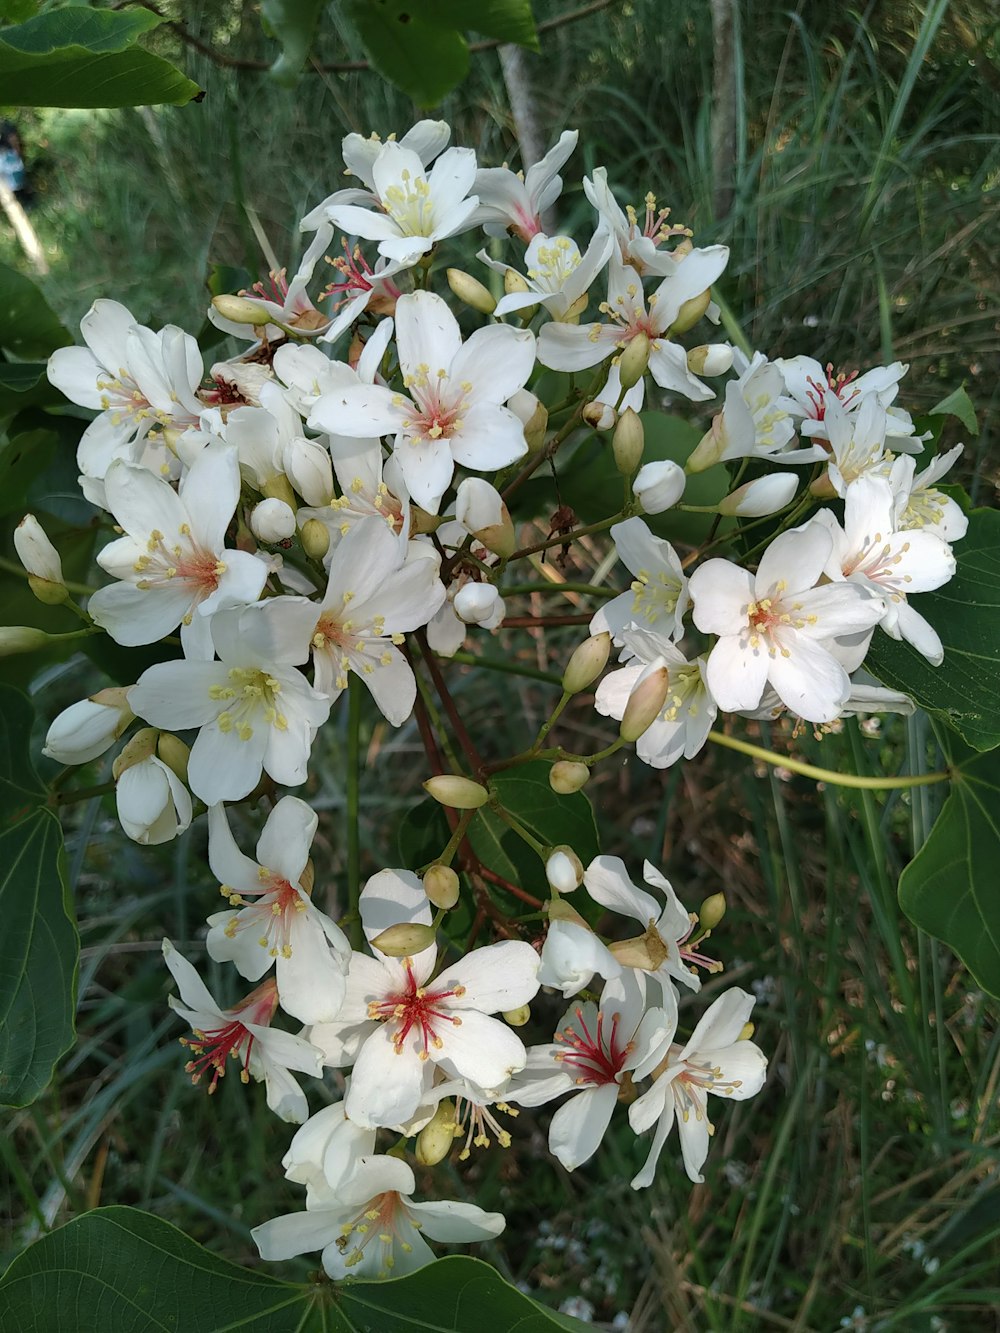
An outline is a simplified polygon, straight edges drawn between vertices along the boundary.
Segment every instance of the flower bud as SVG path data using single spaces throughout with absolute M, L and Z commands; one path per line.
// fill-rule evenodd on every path
M 424 782 L 423 786 L 430 796 L 441 804 L 450 808 L 462 810 L 471 810 L 481 808 L 489 799 L 489 794 L 485 787 L 461 775 L 446 774 L 432 777 Z
M 525 1004 L 516 1009 L 505 1011 L 501 1015 L 505 1022 L 512 1027 L 520 1027 L 525 1026 L 530 1019 L 531 1014 L 530 1005 Z
M 717 505 L 718 513 L 729 516 L 758 517 L 770 515 L 783 508 L 791 501 L 798 487 L 799 478 L 795 473 L 785 472 L 767 474 L 739 487 Z
M 134 735 L 114 760 L 112 767 L 112 774 L 116 782 L 128 768 L 145 761 L 155 754 L 159 732 L 157 728 L 144 727 Z
M 647 463 L 640 468 L 633 483 L 633 493 L 646 514 L 658 514 L 673 507 L 683 497 L 686 481 L 684 469 L 671 459 Z
M 318 519 L 310 518 L 302 526 L 299 534 L 302 547 L 307 556 L 315 560 L 322 560 L 330 549 L 330 533 L 325 524 Z
M 611 644 L 610 633 L 604 631 L 587 639 L 575 649 L 564 672 L 562 683 L 563 691 L 567 694 L 575 694 L 585 689 L 601 674 L 608 660 Z
M 585 405 L 582 414 L 583 421 L 596 430 L 604 432 L 610 430 L 616 425 L 618 418 L 615 409 L 611 406 L 598 400 L 593 400 Z
M 423 878 L 423 888 L 428 899 L 434 906 L 444 910 L 450 910 L 458 901 L 460 893 L 460 883 L 458 874 L 449 866 L 441 864 L 434 864 L 428 869 Z
M 455 517 L 486 549 L 502 557 L 510 556 L 516 548 L 516 535 L 510 515 L 500 495 L 492 485 L 483 478 L 471 477 L 462 481 L 457 490 L 456 496 Z
M 567 845 L 555 848 L 548 858 L 545 867 L 547 880 L 551 888 L 558 893 L 569 893 L 575 891 L 583 881 L 583 867 L 578 856 Z
M 293 512 L 297 506 L 295 495 L 288 478 L 282 473 L 278 473 L 264 480 L 261 486 L 261 493 L 268 499 L 277 499 L 283 501 Z
M 620 382 L 622 389 L 627 390 L 633 388 L 642 378 L 648 366 L 651 347 L 650 339 L 645 333 L 640 332 L 630 340 L 618 363 Z
M 688 351 L 687 356 L 688 369 L 695 375 L 713 377 L 726 373 L 733 365 L 733 348 L 727 344 L 703 344 Z
M 553 764 L 549 773 L 549 780 L 550 786 L 557 794 L 568 795 L 580 790 L 590 779 L 591 771 L 587 765 L 578 762 L 561 760 Z
M 402 922 L 389 927 L 371 940 L 372 946 L 390 957 L 411 957 L 429 947 L 435 943 L 436 933 L 434 927 L 426 924 Z
M 188 765 L 190 754 L 190 748 L 174 734 L 169 732 L 161 732 L 156 744 L 156 755 L 182 782 L 187 783 L 188 777 Z
M 726 912 L 726 899 L 724 894 L 720 892 L 707 897 L 702 903 L 698 913 L 700 927 L 705 931 L 709 931 L 720 923 Z
M 625 476 L 632 476 L 640 466 L 644 447 L 644 431 L 641 419 L 632 408 L 626 408 L 621 414 L 614 432 L 612 447 L 615 463 L 620 473 Z
M 536 396 L 527 390 L 521 389 L 510 398 L 506 405 L 522 423 L 529 454 L 537 453 L 544 445 L 548 419 L 547 409 Z
M 58 583 L 33 575 L 29 575 L 27 580 L 29 588 L 38 601 L 49 606 L 61 605 L 69 599 L 69 593 L 65 585 Z
M 8 656 L 37 650 L 56 640 L 60 636 L 50 635 L 39 629 L 26 626 L 0 626 L 0 657 Z
M 294 510 L 284 501 L 276 498 L 269 498 L 258 503 L 250 513 L 249 524 L 252 531 L 259 540 L 271 544 L 275 544 L 292 537 L 296 530 L 296 522 Z
M 710 289 L 706 289 L 703 293 L 686 301 L 681 305 L 677 318 L 667 331 L 666 337 L 670 338 L 687 331 L 703 316 L 711 301 L 711 294 Z
M 447 268 L 446 275 L 449 287 L 455 296 L 466 305 L 484 315 L 492 315 L 497 305 L 496 300 L 488 289 L 473 276 L 462 270 L 454 268 Z
M 127 705 L 127 689 L 111 688 L 81 701 L 60 712 L 50 725 L 42 752 L 59 763 L 71 765 L 84 763 L 104 753 L 121 735 L 134 719 L 134 715 Z
M 699 442 L 685 463 L 685 470 L 688 475 L 706 470 L 721 460 L 725 451 L 727 440 L 725 427 L 724 412 L 720 412 L 713 420 L 712 425 Z
M 255 326 L 264 326 L 273 318 L 256 301 L 230 294 L 219 294 L 212 299 L 212 304 L 222 317 L 234 323 Z
M 494 618 L 499 605 L 503 604 L 497 589 L 492 584 L 469 582 L 464 585 L 455 596 L 453 606 L 456 615 L 466 624 L 484 624 Z
M 664 707 L 669 686 L 669 673 L 666 666 L 648 668 L 631 693 L 625 708 L 620 726 L 620 737 L 627 742 L 633 742 L 639 739 L 659 716 Z
M 443 1099 L 438 1105 L 432 1118 L 418 1134 L 415 1147 L 415 1158 L 422 1166 L 433 1166 L 439 1163 L 448 1155 L 454 1142 L 457 1126 L 454 1103 L 449 1099 Z
M 295 438 L 286 445 L 281 454 L 283 469 L 291 485 L 310 507 L 327 506 L 334 495 L 332 463 L 329 451 L 316 441 L 303 438 Z
M 43 583 L 50 583 L 63 590 L 61 600 L 65 600 L 66 595 L 60 557 L 38 521 L 32 514 L 26 514 L 14 531 L 14 546 L 19 559 L 30 576 Z
M 504 274 L 504 284 L 505 294 L 523 294 L 532 290 L 524 277 L 509 267 Z M 537 310 L 537 305 L 533 304 L 516 311 L 524 325 L 528 324 L 534 316 Z
M 143 845 L 156 845 L 169 841 L 188 828 L 192 817 L 192 802 L 186 787 L 162 761 L 150 753 L 116 773 L 116 798 L 119 820 L 127 836 Z

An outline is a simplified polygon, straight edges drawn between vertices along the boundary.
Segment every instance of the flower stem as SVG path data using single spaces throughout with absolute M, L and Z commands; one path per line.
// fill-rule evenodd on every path
M 954 776 L 950 769 L 923 774 L 894 777 L 865 776 L 841 773 L 799 761 L 713 730 L 709 732 L 708 739 L 717 744 L 807 777 L 833 785 L 857 789 L 873 790 L 886 789 L 903 789 L 946 781 Z
M 348 914 L 350 921 L 350 938 L 353 949 L 360 950 L 364 942 L 359 907 L 361 879 L 359 813 L 360 807 L 360 774 L 361 758 L 360 733 L 361 711 L 361 683 L 352 671 L 348 680 L 348 745 L 346 787 L 347 848 L 348 868 Z
M 561 677 L 514 662 L 460 650 L 451 655 L 451 660 L 460 664 L 474 666 L 535 680 L 556 686 L 561 685 Z

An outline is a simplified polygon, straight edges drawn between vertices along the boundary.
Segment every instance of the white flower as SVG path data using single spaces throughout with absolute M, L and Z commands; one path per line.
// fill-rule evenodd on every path
M 293 536 L 296 530 L 296 514 L 285 501 L 275 498 L 262 500 L 249 513 L 249 525 L 251 530 L 260 541 L 271 544 L 276 544 L 287 540 Z
M 683 226 L 667 226 L 670 209 L 656 209 L 656 195 L 646 193 L 641 223 L 637 210 L 631 205 L 623 212 L 608 185 L 606 168 L 599 167 L 594 170 L 592 178 L 583 177 L 584 194 L 598 213 L 602 227 L 610 230 L 617 245 L 618 259 L 641 275 L 651 274 L 661 276 L 670 272 L 679 260 L 670 251 L 658 249 L 669 239 L 690 237 L 691 231 Z
M 816 587 L 832 551 L 832 539 L 824 525 L 814 522 L 780 535 L 766 548 L 755 576 L 726 560 L 712 559 L 697 568 L 689 585 L 695 623 L 703 632 L 719 636 L 706 661 L 705 680 L 720 709 L 731 711 L 756 708 L 769 681 L 790 711 L 811 722 L 833 721 L 850 692 L 849 676 L 830 648 L 830 640 L 870 630 L 885 612 L 882 600 L 845 584 Z
M 321 342 L 333 342 L 369 309 L 374 314 L 391 315 L 402 292 L 393 279 L 410 265 L 382 255 L 377 258 L 374 267 L 369 264 L 360 247 L 356 245 L 351 250 L 344 241 L 344 255 L 331 261 L 338 279 L 328 285 L 322 296 L 332 299 L 333 317 L 328 327 L 320 336 Z
M 221 1009 L 192 966 L 165 938 L 162 946 L 165 961 L 180 991 L 180 1001 L 170 995 L 169 1004 L 193 1029 L 193 1037 L 181 1040 L 194 1056 L 185 1067 L 195 1083 L 210 1074 L 209 1093 L 214 1092 L 220 1077 L 225 1076 L 227 1059 L 238 1059 L 243 1066 L 240 1076 L 244 1083 L 264 1080 L 268 1105 L 281 1119 L 301 1124 L 308 1115 L 307 1099 L 288 1070 L 322 1076 L 321 1052 L 301 1038 L 269 1026 L 278 1002 L 277 989 L 270 979 L 231 1009 Z
M 786 472 L 774 472 L 753 479 L 737 488 L 718 503 L 717 512 L 724 515 L 747 517 L 759 517 L 774 514 L 787 506 L 796 494 L 800 479 L 795 474 Z
M 899 383 L 909 367 L 897 361 L 885 367 L 877 367 L 863 374 L 835 371 L 831 362 L 824 368 L 812 358 L 802 355 L 786 359 L 778 358 L 774 363 L 780 370 L 796 414 L 801 417 L 798 428 L 805 437 L 821 440 L 827 437 L 826 416 L 833 402 L 842 413 L 856 414 L 867 400 L 872 400 L 887 411 L 888 446 L 900 452 L 920 452 L 924 437 L 915 437 L 913 423 L 908 413 L 892 405 L 898 391 Z
M 560 900 L 557 908 L 549 907 L 549 922 L 540 957 L 538 980 L 540 985 L 560 990 L 565 998 L 573 996 L 589 984 L 595 972 L 608 979 L 620 976 L 621 966 L 609 949 L 579 915 Z
M 962 538 L 968 530 L 968 519 L 957 502 L 936 488 L 934 483 L 947 473 L 963 452 L 964 445 L 957 445 L 950 450 L 935 457 L 923 471 L 915 475 L 915 462 L 912 457 L 904 455 L 893 460 L 889 476 L 895 497 L 895 521 L 898 529 L 907 531 L 928 528 L 944 541 L 953 542 Z
M 130 692 L 130 704 L 137 715 L 154 725 L 175 729 L 201 728 L 191 750 L 189 773 L 190 788 L 208 805 L 242 799 L 257 785 L 263 768 L 280 785 L 298 785 L 306 780 L 308 759 L 315 730 L 328 718 L 330 704 L 326 696 L 314 689 L 294 666 L 308 659 L 309 639 L 290 633 L 300 629 L 286 605 L 299 599 L 282 598 L 214 616 L 213 637 L 221 662 L 169 661 L 150 666 Z
M 69 765 L 82 764 L 104 753 L 122 734 L 134 719 L 134 714 L 129 706 L 127 689 L 111 688 L 74 704 L 58 714 L 49 727 L 42 753 L 60 763 Z
M 657 1125 L 649 1155 L 643 1168 L 630 1183 L 635 1190 L 651 1185 L 662 1147 L 676 1117 L 685 1169 L 692 1182 L 702 1182 L 701 1168 L 707 1156 L 709 1142 L 714 1128 L 708 1117 L 706 1094 L 710 1093 L 743 1101 L 762 1088 L 768 1060 L 753 1042 L 739 1039 L 754 1005 L 754 997 L 734 987 L 719 997 L 704 1014 L 685 1045 L 672 1044 L 651 1088 L 629 1106 L 629 1122 L 636 1134 Z
M 297 515 L 300 526 L 310 519 L 318 519 L 330 533 L 330 547 L 323 560 L 328 568 L 338 544 L 356 524 L 368 518 L 377 517 L 395 534 L 405 540 L 410 532 L 410 512 L 409 497 L 395 455 L 383 460 L 381 448 L 373 447 L 347 458 L 334 460 L 334 469 L 341 494 L 321 508 L 299 507 Z
M 342 139 L 342 152 L 347 175 L 353 175 L 362 181 L 369 191 L 375 192 L 377 187 L 373 168 L 382 150 L 383 142 L 375 132 L 367 137 L 351 132 Z M 428 166 L 448 145 L 451 135 L 451 128 L 445 121 L 425 119 L 414 124 L 398 141 L 400 147 L 415 153 L 424 167 Z M 390 135 L 388 141 L 395 141 L 395 135 Z
M 472 1204 L 446 1201 L 414 1202 L 411 1197 L 416 1187 L 413 1172 L 406 1163 L 392 1156 L 364 1157 L 355 1172 L 335 1190 L 329 1189 L 323 1203 L 318 1198 L 303 1212 L 280 1216 L 251 1230 L 262 1258 L 271 1262 L 322 1249 L 323 1268 L 330 1278 L 386 1279 L 415 1271 L 435 1259 L 423 1236 L 449 1243 L 492 1238 L 503 1232 L 505 1221 L 501 1214 L 486 1212 Z
M 528 1004 L 537 991 L 538 956 L 529 944 L 506 942 L 477 949 L 455 963 L 447 963 L 432 980 L 437 954 L 434 944 L 411 958 L 398 959 L 354 953 L 351 963 L 346 1000 L 337 1023 L 314 1026 L 311 1038 L 325 1050 L 328 1063 L 355 1063 L 345 1107 L 351 1119 L 362 1125 L 397 1125 L 409 1119 L 426 1099 L 437 1064 L 448 1077 L 463 1077 L 486 1091 L 502 1087 L 512 1073 L 523 1067 L 526 1056 L 521 1039 L 505 1024 L 489 1015 Z M 430 908 L 419 879 L 406 871 L 382 871 L 367 882 L 361 896 L 362 923 L 369 941 L 389 926 L 405 921 L 430 924 Z
M 514 173 L 505 167 L 479 169 L 475 175 L 473 187 L 480 203 L 471 220 L 475 224 L 481 224 L 490 236 L 505 236 L 510 230 L 528 244 L 542 229 L 541 217 L 560 195 L 563 182 L 558 173 L 575 149 L 578 139 L 578 131 L 563 131 L 556 144 L 524 173 Z
M 307 1186 L 307 1209 L 322 1205 L 326 1198 L 363 1163 L 363 1159 L 372 1155 L 375 1149 L 376 1131 L 356 1125 L 347 1118 L 342 1100 L 325 1107 L 310 1117 L 294 1135 L 282 1160 L 285 1178 Z
M 541 364 L 555 370 L 576 371 L 595 366 L 611 355 L 621 353 L 638 334 L 645 334 L 650 340 L 649 371 L 657 385 L 698 402 L 714 395 L 689 371 L 684 347 L 669 341 L 669 332 L 686 302 L 702 295 L 721 274 L 730 254 L 724 245 L 691 250 L 678 262 L 650 296 L 647 307 L 639 274 L 612 256 L 609 274 L 608 300 L 601 308 L 610 322 L 577 325 L 554 322 L 545 324 L 539 333 L 538 358 Z
M 204 447 L 182 481 L 179 492 L 147 470 L 118 460 L 109 467 L 105 481 L 108 508 L 126 535 L 107 545 L 96 557 L 104 570 L 121 580 L 91 595 L 88 612 L 117 642 L 127 645 L 154 643 L 181 625 L 181 640 L 187 657 L 206 658 L 212 655 L 210 616 L 220 609 L 257 601 L 267 576 L 267 565 L 247 552 L 225 549 L 225 535 L 239 499 L 240 481 L 235 448 L 221 443 Z
M 192 817 L 191 798 L 185 786 L 172 770 L 153 754 L 126 768 L 116 780 L 116 800 L 118 816 L 126 836 L 143 845 L 157 845 L 171 840 L 189 827 Z
M 842 499 L 848 485 L 867 473 L 887 475 L 891 465 L 891 455 L 886 455 L 887 416 L 874 394 L 863 400 L 857 413 L 847 413 L 834 396 L 827 401 L 824 423 L 831 454 L 828 471 L 830 484 Z
M 944 651 L 936 631 L 908 602 L 908 594 L 934 590 L 950 580 L 955 573 L 956 561 L 949 545 L 932 532 L 917 530 L 893 532 L 894 493 L 886 479 L 867 475 L 847 486 L 843 529 L 829 510 L 821 510 L 817 517 L 829 530 L 834 544 L 825 569 L 829 578 L 857 583 L 882 598 L 886 609 L 879 624 L 890 636 L 910 643 L 934 665 L 940 665 Z
M 590 634 L 609 632 L 620 648 L 624 629 L 637 621 L 667 639 L 677 639 L 683 632 L 683 618 L 689 604 L 688 583 L 676 553 L 670 543 L 654 536 L 645 522 L 639 517 L 633 517 L 611 527 L 611 533 L 619 558 L 635 577 L 630 590 L 613 599 L 596 612 L 590 624 Z
M 248 482 L 257 490 L 267 494 L 267 489 L 275 479 L 285 475 L 285 451 L 303 435 L 302 421 L 282 387 L 272 379 L 259 388 L 259 406 L 240 406 L 229 412 L 224 423 L 218 422 L 219 433 L 238 450 L 240 470 Z M 205 413 L 206 421 L 213 426 L 212 413 Z M 315 355 L 322 356 L 318 349 L 310 348 Z
M 244 341 L 279 340 L 286 328 L 294 328 L 298 337 L 315 337 L 328 329 L 331 320 L 317 308 L 306 291 L 318 263 L 332 238 L 333 227 L 326 223 L 319 230 L 307 249 L 294 276 L 289 283 L 285 269 L 270 272 L 266 280 L 255 282 L 251 289 L 240 292 L 238 297 L 257 307 L 260 314 L 270 316 L 273 322 L 262 325 L 236 321 L 224 316 L 214 304 L 209 305 L 207 313 L 210 322 L 224 332 Z
M 459 589 L 452 602 L 456 615 L 466 624 L 474 624 L 486 629 L 495 629 L 501 624 L 506 613 L 505 602 L 494 585 L 485 583 L 467 582 Z
M 318 819 L 306 802 L 286 795 L 271 810 L 257 844 L 258 863 L 242 854 L 235 843 L 222 803 L 209 807 L 209 864 L 221 884 L 221 892 L 237 910 L 218 913 L 209 918 L 208 953 L 215 961 L 232 961 L 245 979 L 257 982 L 274 964 L 281 1008 L 305 1024 L 335 1020 L 346 990 L 346 976 L 351 950 L 341 929 L 314 905 L 302 884 Z
M 597 276 L 608 262 L 613 243 L 612 238 L 605 230 L 595 234 L 583 256 L 574 240 L 564 235 L 549 237 L 539 233 L 532 239 L 524 258 L 526 273 L 523 277 L 529 290 L 511 292 L 500 299 L 494 312 L 498 317 L 539 304 L 545 307 L 554 320 L 559 320 L 579 314 L 585 303 L 586 294 Z M 499 273 L 519 273 L 513 266 L 492 259 L 484 250 L 477 257 Z
M 318 399 L 309 424 L 332 434 L 371 438 L 395 434 L 395 454 L 411 497 L 429 512 L 436 513 L 457 463 L 476 470 L 495 470 L 523 456 L 527 449 L 521 422 L 503 403 L 524 385 L 534 364 L 534 337 L 530 332 L 499 324 L 479 329 L 463 344 L 457 321 L 445 302 L 433 293 L 420 291 L 399 299 L 396 310 L 397 347 L 403 381 L 412 398 L 377 384 L 345 387 Z
M 748 363 L 739 353 L 743 367 L 738 379 L 727 384 L 723 411 L 714 417 L 710 429 L 693 452 L 686 465 L 689 472 L 700 471 L 716 463 L 742 457 L 779 458 L 782 463 L 806 463 L 826 457 L 820 447 L 816 446 L 789 452 L 786 447 L 796 434 L 795 404 L 786 396 L 784 382 L 777 366 L 757 352 Z

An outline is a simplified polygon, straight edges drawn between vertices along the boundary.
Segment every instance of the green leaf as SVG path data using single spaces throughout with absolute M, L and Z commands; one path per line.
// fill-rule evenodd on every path
M 58 821 L 46 805 L 47 793 L 38 780 L 30 761 L 31 704 L 23 694 L 5 685 L 0 687 L 0 918 L 4 923 L 0 939 L 0 1105 L 21 1107 L 34 1100 L 50 1081 L 55 1064 L 73 1042 L 78 938 L 70 915 L 62 863 L 62 836 Z
M 0 348 L 21 359 L 46 358 L 55 349 L 72 343 L 72 338 L 47 303 L 39 288 L 29 279 L 13 268 L 0 263 Z M 9 371 L 12 367 L 4 365 L 4 372 Z
M 33 481 L 46 467 L 51 459 L 58 437 L 54 431 L 42 429 L 19 433 L 0 443 L 0 514 L 16 513 L 24 509 L 26 492 Z
M 972 435 L 978 435 L 979 429 L 974 407 L 963 385 L 944 398 L 936 405 L 929 409 L 928 415 L 934 416 L 943 415 L 949 415 L 958 418 Z
M 578 1322 L 544 1310 L 501 1279 L 488 1265 L 471 1258 L 449 1256 L 405 1278 L 379 1283 L 350 1282 L 337 1287 L 324 1280 L 306 1285 L 285 1283 L 260 1270 L 244 1270 L 207 1251 L 164 1220 L 130 1207 L 109 1207 L 90 1212 L 41 1239 L 16 1259 L 0 1281 L 0 1333 L 27 1333 L 58 1329 L 62 1333 L 146 1333 L 153 1328 L 178 1333 L 221 1333 L 222 1329 L 247 1333 L 402 1333 L 539 1333 L 584 1328 Z
M 262 0 L 261 15 L 266 27 L 283 48 L 271 68 L 270 74 L 277 83 L 285 87 L 294 87 L 308 58 L 318 25 L 326 0 Z
M 199 95 L 200 88 L 167 61 L 135 45 L 136 39 L 163 20 L 145 8 L 126 11 L 97 10 L 82 6 L 71 6 L 35 16 L 20 25 L 0 30 L 0 88 L 5 105 L 60 107 L 118 107 L 167 103 L 181 105 Z
M 470 29 L 501 42 L 518 44 L 538 51 L 539 43 L 530 0 L 476 0 L 474 7 L 466 0 L 415 0 L 408 8 L 421 19 L 436 26 L 466 31 Z
M 968 535 L 956 543 L 957 573 L 941 590 L 912 597 L 912 605 L 936 629 L 944 646 L 944 660 L 939 667 L 932 666 L 914 648 L 877 631 L 864 664 L 883 684 L 911 695 L 917 703 L 952 726 L 974 748 L 981 751 L 1000 745 L 1000 511 L 982 508 L 970 511 Z
M 420 107 L 432 107 L 463 80 L 468 72 L 469 56 L 467 43 L 460 32 L 435 26 L 423 20 L 414 13 L 416 6 L 408 0 L 347 0 L 345 11 L 354 25 L 375 69 L 411 97 Z
M 900 877 L 898 892 L 901 909 L 917 926 L 944 942 L 961 958 L 980 986 L 994 996 L 1000 997 L 1000 884 L 996 868 L 1000 858 L 1000 751 L 960 759 L 948 798 L 927 839 Z M 953 760 L 959 747 L 946 736 L 943 741 Z

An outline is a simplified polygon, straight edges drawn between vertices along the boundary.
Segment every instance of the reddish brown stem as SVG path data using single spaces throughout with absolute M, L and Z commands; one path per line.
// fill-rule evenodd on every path
M 464 724 L 446 684 L 435 654 L 428 645 L 425 632 L 421 629 L 416 636 L 436 690 L 454 731 L 455 736 L 469 761 L 474 774 L 479 774 L 483 768 L 483 762 Z
M 589 624 L 593 617 L 589 613 L 580 615 L 554 616 L 530 616 L 508 617 L 503 621 L 503 628 L 550 627 L 564 625 L 584 625 Z
M 501 876 L 481 865 L 478 873 L 485 879 L 497 885 L 528 905 L 540 910 L 543 905 L 542 901 L 532 896 Z

